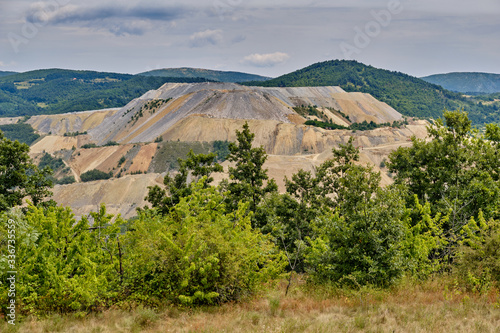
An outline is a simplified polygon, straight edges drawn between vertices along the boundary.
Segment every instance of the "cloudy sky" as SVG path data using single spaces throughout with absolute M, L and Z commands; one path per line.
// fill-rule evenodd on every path
M 192 67 L 249 72 L 269 76 L 278 76 L 320 61 L 335 59 L 353 59 L 381 68 L 404 72 L 416 76 L 456 71 L 474 71 L 500 73 L 500 1 L 496 0 L 269 0 L 173 0 L 169 1 L 109 0 L 54 0 L 40 1 L 18 0 L 0 0 L 0 70 L 24 71 L 45 68 L 83 69 L 127 73 L 137 73 L 154 69 L 173 67 Z

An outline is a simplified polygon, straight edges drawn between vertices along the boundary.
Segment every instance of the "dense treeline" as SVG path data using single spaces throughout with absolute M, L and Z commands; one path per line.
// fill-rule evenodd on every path
M 262 82 L 244 83 L 247 84 L 268 87 L 293 87 L 316 86 L 339 86 L 349 92 L 359 91 L 370 94 L 379 100 L 385 102 L 404 115 L 413 117 L 436 118 L 443 117 L 442 109 L 450 109 L 465 108 L 474 124 L 496 123 L 500 121 L 500 115 L 494 105 L 480 105 L 466 99 L 462 94 L 449 91 L 437 85 L 429 83 L 423 80 L 403 73 L 379 69 L 355 61 L 333 60 L 315 64 L 277 78 Z
M 381 188 L 381 174 L 359 163 L 359 153 L 352 140 L 332 150 L 333 158 L 322 163 L 314 172 L 301 170 L 285 181 L 286 193 L 278 193 L 275 181 L 269 178 L 263 166 L 267 156 L 262 147 L 253 147 L 254 136 L 247 124 L 237 133 L 237 141 L 228 144 L 229 178 L 214 187 L 212 173 L 223 171 L 215 153 L 195 154 L 191 151 L 185 159 L 179 161 L 179 172 L 164 177 L 164 186 L 151 186 L 147 198 L 151 206 L 139 210 L 137 219 L 125 221 L 107 214 L 104 207 L 77 222 L 68 208 L 30 206 L 25 214 L 19 209 L 3 209 L 0 228 L 6 228 L 8 218 L 16 221 L 18 278 L 17 301 L 22 313 L 40 314 L 53 311 L 96 311 L 114 304 L 125 306 L 140 304 L 154 306 L 181 304 L 189 306 L 237 301 L 258 290 L 266 282 L 298 273 L 304 274 L 309 283 L 344 288 L 360 288 L 368 285 L 382 288 L 397 284 L 404 276 L 419 281 L 436 274 L 453 274 L 458 287 L 482 293 L 500 281 L 500 260 L 498 256 L 500 196 L 500 126 L 489 124 L 483 134 L 472 130 L 470 121 L 464 112 L 445 112 L 443 121 L 436 121 L 429 129 L 429 140 L 412 138 L 412 147 L 402 147 L 391 153 L 387 166 L 394 175 L 394 184 Z M 0 304 L 7 304 L 7 288 L 0 286 Z
M 36 133 L 30 124 L 24 123 L 20 123 L 12 124 L 0 125 L 0 131 L 2 131 L 7 138 L 14 141 L 17 140 L 22 143 L 26 143 L 26 144 L 30 145 L 40 137 L 40 135 Z
M 15 116 L 45 114 L 51 114 L 117 107 L 121 107 L 150 90 L 157 89 L 166 82 L 204 82 L 208 80 L 196 78 L 172 78 L 145 76 L 87 71 L 79 71 L 56 69 L 40 70 L 0 77 L 0 116 Z

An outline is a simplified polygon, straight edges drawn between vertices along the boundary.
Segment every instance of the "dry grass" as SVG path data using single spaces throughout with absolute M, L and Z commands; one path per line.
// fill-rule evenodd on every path
M 324 287 L 316 288 L 307 288 L 296 281 L 295 286 L 287 297 L 284 296 L 284 286 L 269 291 L 248 301 L 237 304 L 228 304 L 221 307 L 209 307 L 198 309 L 188 309 L 168 308 L 158 311 L 145 308 L 138 308 L 132 311 L 114 310 L 89 315 L 77 314 L 63 316 L 53 315 L 44 319 L 27 318 L 15 327 L 5 324 L 0 325 L 0 332 L 100 332 L 104 333 L 111 332 L 447 332 L 500 332 L 500 295 L 496 289 L 482 295 L 464 292 L 454 287 L 452 281 L 441 279 L 420 284 L 405 283 L 391 290 L 338 291 Z

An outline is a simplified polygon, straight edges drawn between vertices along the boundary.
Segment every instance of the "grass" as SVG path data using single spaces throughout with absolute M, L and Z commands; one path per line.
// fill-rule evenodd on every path
M 285 298 L 284 293 L 286 283 L 244 302 L 216 307 L 208 307 L 192 309 L 172 307 L 159 310 L 140 307 L 130 311 L 111 309 L 101 313 L 85 314 L 52 315 L 42 319 L 26 318 L 15 327 L 5 324 L 0 324 L 1 332 L 194 332 L 447 332 L 500 332 L 500 297 L 497 289 L 492 289 L 487 293 L 482 294 L 465 292 L 453 286 L 453 281 L 442 278 L 422 283 L 405 282 L 390 290 L 380 290 L 368 288 L 355 291 L 347 291 L 324 287 L 309 287 L 297 280 Z

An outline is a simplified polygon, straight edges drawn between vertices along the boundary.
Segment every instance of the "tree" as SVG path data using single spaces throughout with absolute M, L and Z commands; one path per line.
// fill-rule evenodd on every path
M 203 154 L 195 154 L 191 149 L 185 160 L 177 159 L 180 166 L 179 172 L 172 178 L 168 173 L 164 178 L 165 190 L 157 185 L 148 187 L 149 191 L 145 199 L 152 204 L 152 207 L 157 209 L 162 214 L 167 214 L 173 207 L 179 203 L 181 198 L 189 196 L 192 192 L 191 186 L 190 188 L 189 183 L 203 178 L 203 187 L 207 188 L 213 180 L 212 173 L 217 172 L 223 172 L 222 166 L 216 162 L 217 155 L 215 153 Z
M 388 167 L 390 172 L 396 173 L 395 180 L 396 184 L 403 184 L 409 188 L 407 201 L 410 206 L 415 202 L 430 203 L 433 215 L 440 214 L 446 219 L 442 226 L 447 244 L 446 248 L 442 251 L 441 256 L 451 262 L 454 252 L 458 246 L 464 229 L 472 218 L 477 218 L 481 212 L 486 219 L 495 218 L 499 215 L 500 191 L 498 175 L 500 164 L 498 157 L 500 152 L 498 142 L 500 130 L 496 125 L 488 125 L 485 133 L 481 134 L 471 129 L 471 124 L 466 112 L 458 110 L 453 112 L 445 111 L 444 120 L 438 119 L 433 125 L 428 127 L 429 140 L 412 138 L 412 147 L 401 147 L 389 155 Z M 413 196 L 417 196 L 417 200 L 413 200 Z
M 342 216 L 339 212 L 326 214 L 318 218 L 315 224 L 315 236 L 306 238 L 310 246 L 304 258 L 312 281 L 321 283 L 328 281 L 341 286 L 357 287 L 368 284 L 385 287 L 395 283 L 408 266 L 405 260 L 405 252 L 401 244 L 405 240 L 406 232 L 404 220 L 405 216 L 405 204 L 401 194 L 401 189 L 395 188 L 378 189 L 374 197 L 364 197 L 364 200 L 357 200 L 353 203 L 355 208 Z M 353 169 L 353 173 L 358 173 L 359 169 Z M 354 178 L 359 178 L 357 174 Z
M 53 172 L 47 167 L 41 170 L 34 164 L 29 156 L 29 146 L 25 144 L 5 138 L 2 132 L 0 132 L 0 211 L 4 211 L 10 208 L 21 204 L 23 198 L 30 197 L 31 201 L 37 206 L 44 198 L 52 194 L 49 189 L 53 185 L 48 176 Z
M 258 205 L 266 193 L 277 192 L 277 186 L 274 179 L 268 180 L 267 169 L 262 168 L 268 156 L 263 147 L 252 148 L 252 143 L 255 136 L 249 129 L 248 123 L 244 123 L 242 132 L 236 130 L 237 139 L 237 143 L 230 143 L 229 146 L 230 153 L 227 159 L 232 162 L 235 162 L 235 167 L 229 167 L 230 182 L 227 186 L 231 193 L 228 199 L 228 204 L 232 209 L 236 208 L 239 201 L 250 201 L 250 210 L 255 213 Z M 267 184 L 263 185 L 266 180 Z

